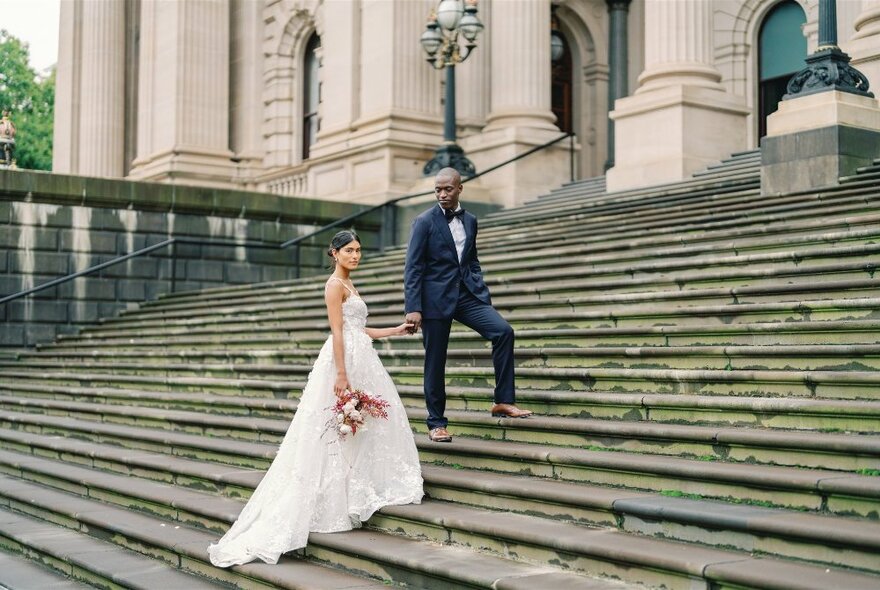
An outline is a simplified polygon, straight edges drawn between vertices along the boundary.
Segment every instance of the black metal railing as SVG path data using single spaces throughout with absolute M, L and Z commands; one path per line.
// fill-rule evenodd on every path
M 299 278 L 301 274 L 301 248 L 304 243 L 327 231 L 343 226 L 347 226 L 356 220 L 375 212 L 379 211 L 382 221 L 380 225 L 378 251 L 383 252 L 389 246 L 397 243 L 397 203 L 432 194 L 432 190 L 400 196 L 380 204 L 371 206 L 336 220 L 309 233 L 280 243 L 174 237 L 65 276 L 54 279 L 41 285 L 0 298 L 0 304 L 7 303 L 94 273 L 134 258 L 145 256 L 162 249 L 171 247 L 171 270 L 170 275 L 171 293 L 176 291 L 177 244 L 262 249 L 282 249 L 293 248 L 293 262 L 295 269 L 295 277 Z M 574 133 L 566 133 L 553 140 L 534 147 L 468 178 L 463 179 L 463 183 L 469 182 L 558 143 L 565 139 L 569 139 L 570 162 L 570 181 L 574 180 L 575 170 Z

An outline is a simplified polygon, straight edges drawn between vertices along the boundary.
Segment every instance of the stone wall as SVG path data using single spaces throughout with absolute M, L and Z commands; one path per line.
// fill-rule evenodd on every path
M 33 287 L 173 237 L 278 244 L 359 210 L 350 204 L 246 192 L 19 171 L 0 171 L 0 297 Z M 0 346 L 19 347 L 45 342 L 124 309 L 172 290 L 172 271 L 176 291 L 295 278 L 293 249 L 178 244 L 174 263 L 171 248 L 165 248 L 19 300 L 0 305 Z M 324 253 L 331 231 L 301 248 L 302 274 L 326 272 L 327 259 Z M 367 250 L 378 247 L 380 216 L 372 214 L 354 223 Z

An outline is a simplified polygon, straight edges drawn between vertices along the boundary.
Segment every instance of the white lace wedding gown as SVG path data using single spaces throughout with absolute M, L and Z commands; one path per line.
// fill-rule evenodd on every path
M 333 389 L 336 374 L 331 335 L 324 344 L 309 376 L 295 415 L 268 471 L 235 522 L 222 539 L 208 548 L 211 561 L 215 566 L 226 567 L 259 559 L 276 564 L 281 554 L 306 546 L 309 532 L 334 532 L 352 530 L 383 506 L 419 503 L 423 495 L 423 482 L 414 438 L 396 388 L 364 331 L 368 308 L 360 297 L 353 292 L 342 305 L 346 372 L 351 386 L 389 401 L 388 419 L 369 418 L 365 429 L 340 441 L 334 431 L 325 431 L 335 397 Z

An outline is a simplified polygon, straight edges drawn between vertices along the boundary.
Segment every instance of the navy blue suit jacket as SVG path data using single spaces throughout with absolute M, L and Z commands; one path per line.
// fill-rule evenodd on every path
M 460 265 L 454 241 L 443 211 L 437 204 L 428 209 L 413 220 L 406 257 L 404 280 L 406 313 L 421 312 L 423 319 L 451 319 L 455 312 L 461 283 L 478 299 L 487 304 L 491 304 L 489 291 L 483 279 L 476 248 L 477 218 L 466 210 L 462 217 L 466 238 Z

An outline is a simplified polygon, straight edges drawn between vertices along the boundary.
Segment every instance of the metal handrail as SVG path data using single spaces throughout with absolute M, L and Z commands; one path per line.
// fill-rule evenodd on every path
M 175 292 L 176 274 L 176 244 L 183 244 L 272 249 L 284 249 L 295 247 L 295 257 L 296 278 L 300 276 L 300 244 L 328 230 L 344 225 L 378 210 L 383 210 L 400 202 L 422 196 L 433 194 L 433 190 L 404 195 L 345 216 L 308 234 L 279 243 L 252 241 L 210 240 L 182 237 L 171 238 L 68 275 L 54 279 L 41 285 L 0 298 L 0 305 L 21 298 L 96 272 L 134 258 L 146 255 L 166 247 L 172 246 L 171 292 Z M 555 144 L 566 138 L 570 138 L 570 179 L 574 181 L 574 134 L 569 132 L 564 134 L 553 140 L 534 147 L 505 161 L 463 180 L 463 184 L 471 181 Z M 380 239 L 380 251 L 384 251 L 386 239 Z M 384 232 L 386 223 L 383 223 L 380 231 Z

